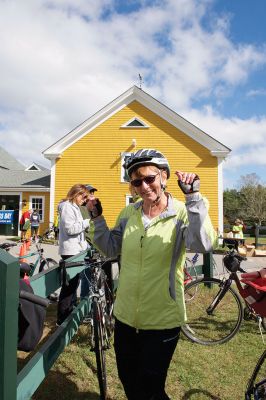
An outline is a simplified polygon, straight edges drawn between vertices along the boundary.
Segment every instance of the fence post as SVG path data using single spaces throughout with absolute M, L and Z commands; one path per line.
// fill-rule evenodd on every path
M 18 301 L 19 269 L 17 259 L 12 256 L 5 251 L 0 249 L 0 400 L 16 400 L 17 384 L 17 352 L 18 330 L 18 314 L 17 310 L 18 306 Z
M 256 249 L 260 246 L 258 246 L 259 241 L 259 237 L 260 225 L 256 224 L 255 225 L 255 247 Z
M 211 252 L 207 253 L 204 253 L 203 256 L 203 273 L 204 277 L 213 277 L 213 253 Z

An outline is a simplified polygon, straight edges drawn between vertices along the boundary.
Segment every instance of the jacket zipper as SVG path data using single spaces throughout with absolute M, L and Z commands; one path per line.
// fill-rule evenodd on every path
M 135 321 L 135 326 L 138 326 L 137 320 L 138 320 L 139 305 L 140 289 L 141 272 L 143 263 L 142 256 L 143 258 L 143 254 L 142 250 L 141 251 L 141 259 L 139 275 L 138 290 L 138 296 L 137 305 Z M 144 235 L 141 236 L 140 241 L 140 245 L 141 249 L 143 248 L 143 240 L 145 236 L 146 232 L 145 230 Z M 136 329 L 136 333 L 139 333 L 139 329 L 137 327 Z

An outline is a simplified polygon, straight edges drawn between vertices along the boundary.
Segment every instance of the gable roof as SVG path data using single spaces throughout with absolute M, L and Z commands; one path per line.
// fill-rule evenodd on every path
M 61 153 L 96 127 L 112 116 L 114 114 L 132 102 L 137 101 L 144 106 L 183 132 L 206 148 L 209 149 L 212 155 L 218 157 L 226 157 L 231 150 L 197 127 L 189 122 L 178 114 L 136 86 L 133 86 L 125 92 L 74 129 L 47 149 L 42 152 L 44 156 L 49 159 L 53 159 L 60 157 Z
M 24 165 L 19 162 L 11 155 L 7 151 L 0 147 L 0 190 L 9 190 L 32 191 L 50 191 L 50 170 L 47 169 L 35 163 L 30 164 L 35 165 L 40 169 L 36 170 L 28 170 Z
M 0 146 L 0 169 L 7 170 L 24 170 L 25 168 L 25 166 L 14 158 L 14 157 L 5 150 Z
M 13 189 L 24 191 L 50 191 L 50 170 L 40 171 L 19 171 L 3 170 L 0 174 L 0 190 L 4 190 Z

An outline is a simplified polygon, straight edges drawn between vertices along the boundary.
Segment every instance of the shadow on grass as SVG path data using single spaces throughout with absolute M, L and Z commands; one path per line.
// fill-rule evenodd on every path
M 186 392 L 182 398 L 182 400 L 197 400 L 201 399 L 222 400 L 221 398 L 214 395 L 205 390 L 199 389 L 191 389 L 187 392 Z
M 37 400 L 58 399 L 62 398 L 65 400 L 99 400 L 99 394 L 95 392 L 85 391 L 80 393 L 78 387 L 73 381 L 73 374 L 71 371 L 62 373 L 58 371 L 50 371 L 49 374 L 45 380 L 39 387 L 32 397 L 32 400 Z

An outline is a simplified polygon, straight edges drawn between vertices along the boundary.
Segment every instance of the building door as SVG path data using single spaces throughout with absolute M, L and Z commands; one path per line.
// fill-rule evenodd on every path
M 9 236 L 18 236 L 19 216 L 19 208 L 20 196 L 18 195 L 7 195 L 4 194 L 0 195 L 0 210 L 14 210 L 13 223 L 11 224 L 1 224 L 0 222 L 0 235 Z

